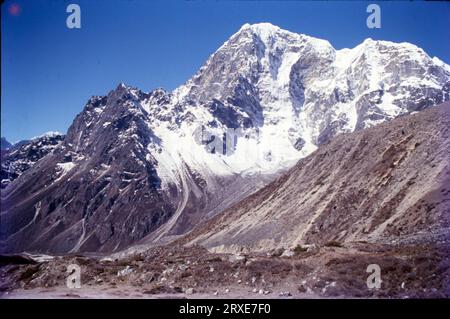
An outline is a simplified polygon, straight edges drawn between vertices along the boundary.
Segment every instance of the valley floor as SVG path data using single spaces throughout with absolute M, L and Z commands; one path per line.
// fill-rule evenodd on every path
M 8 258 L 2 256 L 0 270 L 0 298 L 450 298 L 450 248 L 448 235 L 435 242 L 397 245 L 371 244 L 363 242 L 345 243 L 331 242 L 321 247 L 315 246 L 307 249 L 299 247 L 292 251 L 273 251 L 269 253 L 238 255 L 211 253 L 199 246 L 188 247 L 172 246 L 156 247 L 119 259 L 77 255 L 52 258 L 46 261 L 34 262 L 27 258 Z M 67 268 L 71 263 L 81 267 L 81 288 L 71 288 L 66 287 Z M 367 272 L 367 266 L 375 264 L 380 266 L 381 289 L 370 289 L 366 283 L 373 272 Z

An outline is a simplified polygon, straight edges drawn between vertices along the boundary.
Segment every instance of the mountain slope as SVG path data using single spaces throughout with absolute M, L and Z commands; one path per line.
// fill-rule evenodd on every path
M 293 248 L 298 245 L 323 244 L 333 241 L 340 242 L 360 241 L 387 242 L 411 241 L 416 242 L 433 242 L 442 235 L 449 234 L 450 228 L 450 102 L 415 114 L 402 117 L 359 132 L 340 135 L 309 156 L 301 160 L 286 174 L 259 191 L 193 231 L 184 238 L 184 243 L 201 244 L 215 251 L 269 250 L 277 248 Z
M 171 162 L 158 162 L 153 154 L 161 153 L 162 141 L 152 130 L 147 113 L 141 104 L 141 99 L 148 101 L 159 95 L 159 91 L 147 94 L 120 84 L 116 90 L 111 91 L 107 96 L 91 98 L 82 112 L 75 119 L 62 143 L 5 188 L 2 192 L 1 235 L 3 252 L 24 250 L 60 253 L 83 251 L 113 251 L 122 249 L 140 240 L 158 229 L 155 237 L 147 240 L 155 241 L 166 235 L 181 233 L 197 224 L 204 214 L 222 210 L 221 205 L 232 201 L 231 194 L 237 190 L 230 186 L 237 181 L 243 179 L 239 176 L 221 177 L 212 176 L 207 180 L 183 163 L 175 162 L 176 168 L 170 176 L 183 185 L 181 189 L 170 179 L 157 173 L 157 168 Z M 249 179 L 248 187 L 244 181 L 238 183 L 239 193 L 233 197 L 237 200 L 259 185 L 258 180 Z M 170 221 L 170 216 L 182 213 L 174 221 Z M 219 192 L 223 187 L 227 191 Z M 164 225 L 170 222 L 170 228 Z

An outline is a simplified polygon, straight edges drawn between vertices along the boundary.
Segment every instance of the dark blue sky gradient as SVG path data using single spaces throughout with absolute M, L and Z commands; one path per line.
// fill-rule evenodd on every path
M 378 2 L 382 9 L 382 29 L 370 29 L 366 28 L 366 7 L 370 2 L 336 2 L 332 1 L 314 2 L 286 1 L 162 1 L 140 0 L 28 0 L 7 1 L 2 6 L 2 37 L 1 134 L 11 141 L 29 138 L 51 130 L 65 132 L 75 116 L 82 108 L 91 95 L 104 95 L 121 81 L 146 91 L 159 87 L 171 90 L 184 83 L 222 43 L 245 23 L 269 22 L 291 31 L 326 39 L 336 48 L 354 47 L 368 37 L 399 42 L 406 41 L 421 46 L 430 56 L 437 56 L 446 62 L 450 63 L 450 3 L 398 2 Z M 82 28 L 78 30 L 66 28 L 66 6 L 71 3 L 80 4 Z M 13 4 L 19 5 L 21 12 L 17 15 L 10 14 L 9 6 Z

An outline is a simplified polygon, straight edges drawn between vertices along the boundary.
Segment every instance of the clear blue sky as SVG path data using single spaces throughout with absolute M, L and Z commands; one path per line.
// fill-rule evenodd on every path
M 382 10 L 382 29 L 368 29 L 365 23 L 367 16 L 366 9 L 368 2 L 233 1 L 197 1 L 99 0 L 7 0 L 2 6 L 1 108 L 2 122 L 1 135 L 12 141 L 29 138 L 51 130 L 65 132 L 91 95 L 104 95 L 121 81 L 146 91 L 159 87 L 171 90 L 185 82 L 222 43 L 245 23 L 269 22 L 291 31 L 326 39 L 336 48 L 353 47 L 366 38 L 411 42 L 421 47 L 432 56 L 437 56 L 446 62 L 450 63 L 450 3 L 398 2 L 393 3 L 379 2 Z M 82 28 L 78 30 L 66 28 L 66 6 L 71 3 L 80 4 Z M 17 4 L 16 10 L 9 8 L 13 4 Z

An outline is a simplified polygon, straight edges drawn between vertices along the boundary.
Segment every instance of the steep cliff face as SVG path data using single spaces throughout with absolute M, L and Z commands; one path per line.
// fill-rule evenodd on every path
M 254 192 L 339 134 L 367 128 L 399 116 L 431 107 L 449 99 L 450 67 L 436 58 L 431 58 L 422 50 L 411 44 L 368 40 L 353 49 L 335 50 L 327 41 L 287 31 L 266 23 L 244 26 L 217 50 L 191 79 L 171 93 L 159 88 L 148 93 L 122 84 L 104 96 L 92 97 L 74 121 L 64 138 L 47 152 L 40 152 L 36 161 L 20 170 L 20 176 L 7 182 L 1 194 L 2 206 L 1 251 L 33 250 L 60 253 L 83 251 L 117 251 L 136 243 L 152 244 L 169 242 Z
M 301 160 L 284 175 L 264 188 L 193 231 L 185 237 L 183 242 L 201 244 L 215 251 L 269 250 L 277 248 L 293 248 L 299 245 L 363 241 L 391 243 L 410 242 L 433 242 L 450 233 L 450 102 L 415 114 L 402 117 L 359 132 L 340 135 L 309 156 Z

